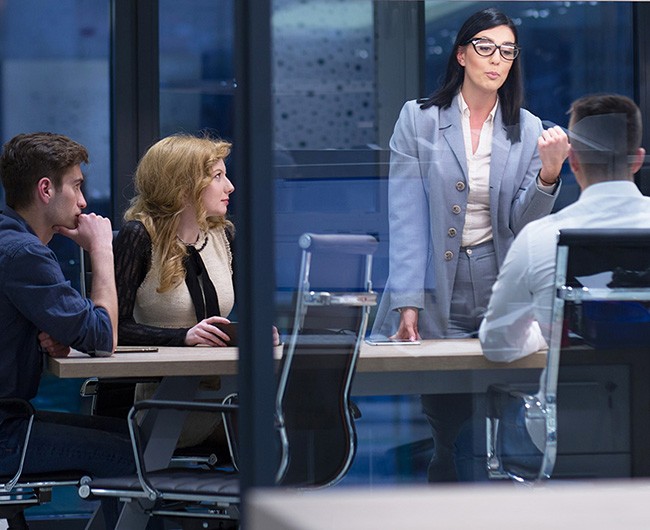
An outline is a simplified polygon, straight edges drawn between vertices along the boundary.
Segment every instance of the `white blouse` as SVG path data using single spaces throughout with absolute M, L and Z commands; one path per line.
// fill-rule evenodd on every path
M 492 239 L 492 231 L 490 209 L 490 188 L 489 184 L 490 172 L 491 153 L 495 115 L 498 104 L 498 99 L 483 125 L 480 134 L 479 142 L 476 152 L 472 153 L 472 133 L 470 125 L 470 110 L 459 91 L 458 98 L 462 116 L 462 125 L 468 174 L 468 196 L 466 212 L 461 242 L 462 246 L 474 246 Z

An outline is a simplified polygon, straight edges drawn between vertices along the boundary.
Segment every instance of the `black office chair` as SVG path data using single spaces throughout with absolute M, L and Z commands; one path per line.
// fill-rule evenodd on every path
M 353 408 L 349 395 L 361 343 L 365 335 L 370 308 L 377 303 L 371 282 L 372 255 L 378 243 L 369 235 L 325 235 L 303 234 L 299 242 L 303 252 L 293 328 L 281 363 L 276 401 L 276 424 L 282 449 L 276 480 L 278 484 L 302 488 L 319 488 L 334 484 L 343 477 L 351 465 L 356 450 L 356 436 L 353 421 Z M 176 518 L 193 517 L 207 528 L 225 521 L 236 521 L 239 516 L 239 475 L 204 469 L 168 469 L 153 471 L 146 470 L 142 460 L 142 444 L 135 419 L 138 411 L 153 408 L 173 408 L 204 411 L 221 411 L 226 416 L 236 414 L 237 405 L 207 403 L 161 402 L 150 400 L 136 403 L 129 415 L 129 419 L 137 462 L 138 475 L 119 479 L 95 479 L 82 485 L 79 491 L 83 499 L 111 496 L 148 502 L 147 514 Z M 236 429 L 231 429 L 231 440 L 236 441 Z
M 161 378 L 140 378 L 137 382 L 130 378 L 101 378 L 93 377 L 85 380 L 81 385 L 80 394 L 85 412 L 94 415 L 113 417 L 126 419 L 129 411 L 133 404 L 137 383 L 152 383 L 159 382 Z M 227 448 L 221 447 L 213 448 L 204 443 L 196 446 L 178 449 L 174 457 L 176 463 L 184 463 L 189 465 L 200 464 L 212 467 L 227 465 L 232 465 Z M 88 254 L 83 248 L 79 247 L 80 278 L 79 276 L 80 291 L 83 296 L 88 297 L 92 288 L 92 271 L 90 258 Z M 113 229 L 113 242 L 117 238 L 119 231 Z
M 563 338 L 567 337 L 566 323 L 571 320 L 573 332 L 579 332 L 586 343 L 597 349 L 635 349 L 647 346 L 650 327 L 650 314 L 642 302 L 650 302 L 650 230 L 573 229 L 560 231 L 558 242 L 555 275 L 555 295 L 552 312 L 552 327 L 546 367 L 538 392 L 533 393 L 508 385 L 493 385 L 488 390 L 487 431 L 487 467 L 490 478 L 511 478 L 519 482 L 535 482 L 551 478 L 556 463 L 558 438 L 569 426 L 558 429 L 558 379 Z M 611 303 L 623 303 L 618 315 L 645 313 L 645 319 L 603 320 L 594 328 L 595 321 L 587 316 L 595 313 L 612 315 Z M 593 434 L 582 432 L 584 438 L 589 439 Z
M 0 399 L 0 408 L 7 417 L 28 419 L 21 457 L 18 468 L 13 476 L 0 476 L 0 519 L 6 519 L 10 530 L 28 530 L 29 526 L 25 518 L 24 511 L 31 507 L 49 502 L 52 496 L 52 489 L 56 487 L 77 486 L 85 474 L 82 470 L 74 470 L 46 473 L 36 475 L 22 473 L 31 433 L 35 412 L 31 404 L 27 401 L 15 398 Z

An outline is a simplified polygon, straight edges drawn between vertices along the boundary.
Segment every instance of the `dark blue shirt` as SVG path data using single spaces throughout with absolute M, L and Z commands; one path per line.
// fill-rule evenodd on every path
M 95 305 L 76 291 L 65 278 L 53 251 L 41 242 L 22 217 L 8 207 L 0 216 L 0 397 L 17 397 L 29 400 L 35 396 L 39 385 L 43 362 L 37 334 L 44 331 L 61 343 L 85 352 L 96 351 L 110 351 L 112 347 L 112 328 L 107 311 Z

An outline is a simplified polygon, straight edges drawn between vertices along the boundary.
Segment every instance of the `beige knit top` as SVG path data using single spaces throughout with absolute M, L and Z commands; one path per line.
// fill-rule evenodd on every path
M 194 307 L 187 285 L 183 281 L 173 289 L 164 293 L 160 293 L 156 290 L 159 285 L 160 268 L 154 252 L 151 268 L 137 291 L 134 309 L 134 317 L 137 323 L 154 326 L 171 328 L 192 327 L 197 323 Z M 232 273 L 232 256 L 229 243 L 223 229 L 216 229 L 208 232 L 208 241 L 204 248 L 200 250 L 200 255 L 203 262 L 218 295 L 219 305 L 221 316 L 228 317 L 234 305 L 234 291 Z M 203 241 L 196 245 L 198 251 Z

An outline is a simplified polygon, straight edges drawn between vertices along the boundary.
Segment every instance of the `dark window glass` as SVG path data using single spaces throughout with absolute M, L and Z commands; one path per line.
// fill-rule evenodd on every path
M 66 135 L 86 146 L 89 150 L 90 164 L 83 169 L 86 176 L 85 193 L 88 204 L 87 210 L 110 215 L 109 27 L 109 3 L 78 0 L 6 0 L 0 9 L 0 135 L 3 143 L 19 133 L 49 131 Z M 65 238 L 54 236 L 51 245 L 59 257 L 63 270 L 74 284 L 78 284 L 78 247 Z M 0 195 L 0 206 L 4 207 L 4 191 Z
M 206 130 L 225 139 L 232 139 L 233 129 L 234 60 L 233 53 L 234 25 L 234 7 L 233 0 L 215 2 L 211 0 L 189 0 L 182 2 L 171 0 L 161 0 L 159 4 L 160 22 L 159 34 L 160 58 L 160 137 L 179 132 L 196 133 Z
M 632 2 L 499 2 L 492 4 L 472 2 L 426 2 L 425 51 L 425 86 L 427 95 L 434 91 L 446 70 L 448 57 L 458 30 L 464 21 L 474 12 L 485 7 L 494 6 L 510 16 L 518 26 L 519 42 L 522 49 L 518 60 L 522 61 L 525 93 L 525 107 L 543 120 L 548 120 L 563 126 L 568 126 L 567 112 L 573 100 L 590 93 L 611 92 L 634 97 L 634 54 L 632 32 Z M 565 166 L 562 192 L 555 206 L 556 210 L 575 200 L 580 192 L 571 173 Z

